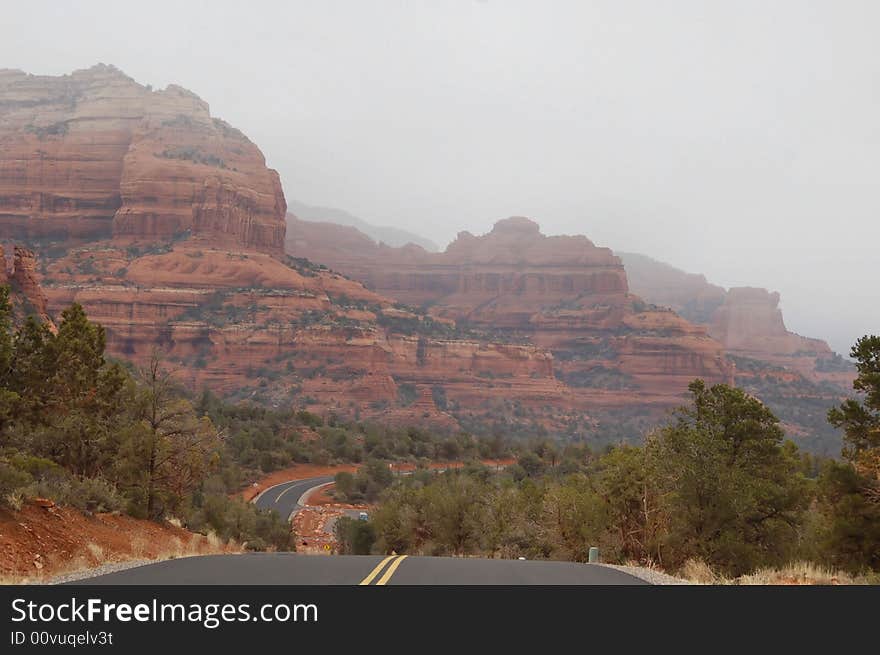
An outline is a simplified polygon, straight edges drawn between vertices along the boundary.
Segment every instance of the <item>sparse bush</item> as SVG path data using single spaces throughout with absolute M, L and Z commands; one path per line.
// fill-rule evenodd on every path
M 219 538 L 227 541 L 231 539 L 244 544 L 250 550 L 272 550 L 285 551 L 294 549 L 291 531 L 285 517 L 281 517 L 273 510 L 263 510 L 238 498 L 232 498 L 220 493 L 212 493 L 205 498 L 201 506 L 197 508 L 187 517 L 186 526 L 192 530 L 208 534 L 212 532 Z
M 32 478 L 28 473 L 5 462 L 0 461 L 0 503 L 14 509 L 19 509 L 21 504 L 20 490 L 31 482 Z
M 334 526 L 334 531 L 340 554 L 353 555 L 369 555 L 376 540 L 375 528 L 370 522 L 357 520 L 344 516 L 338 518 Z
M 72 476 L 61 470 L 54 470 L 44 474 L 24 490 L 25 494 L 29 497 L 43 497 L 51 499 L 58 504 L 71 506 L 84 511 L 93 512 L 110 512 L 123 510 L 126 506 L 126 499 L 117 491 L 113 485 L 102 478 L 79 478 Z
M 412 404 L 418 398 L 418 393 L 415 385 L 410 383 L 405 383 L 398 386 L 398 400 L 401 405 L 407 406 Z

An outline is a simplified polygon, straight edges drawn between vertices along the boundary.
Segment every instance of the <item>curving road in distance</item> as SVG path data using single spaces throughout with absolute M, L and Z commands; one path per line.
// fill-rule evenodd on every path
M 303 506 L 298 501 L 309 489 L 334 481 L 334 476 L 323 476 L 306 479 L 290 481 L 276 485 L 265 490 L 252 501 L 261 509 L 275 509 L 282 518 L 289 518 Z

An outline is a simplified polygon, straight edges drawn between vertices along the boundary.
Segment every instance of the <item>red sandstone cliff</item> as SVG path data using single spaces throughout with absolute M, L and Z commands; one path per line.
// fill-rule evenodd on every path
M 35 77 L 16 71 L 0 71 L 0 237 L 25 236 L 42 244 L 43 273 L 23 250 L 11 275 L 41 313 L 56 313 L 75 300 L 106 328 L 110 353 L 140 362 L 157 348 L 166 352 L 194 389 L 204 385 L 235 398 L 251 398 L 277 405 L 293 404 L 361 418 L 453 428 L 486 425 L 533 435 L 541 430 L 581 436 L 589 433 L 593 414 L 613 407 L 641 415 L 647 409 L 678 403 L 689 380 L 731 381 L 733 371 L 718 341 L 674 312 L 650 306 L 632 293 L 620 258 L 582 237 L 546 237 L 528 218 L 501 220 L 489 234 L 478 237 L 464 231 L 444 253 L 429 253 L 415 245 L 396 248 L 376 244 L 353 229 L 291 220 L 286 242 L 288 252 L 343 272 L 348 278 L 311 263 L 284 259 L 286 205 L 276 173 L 266 168 L 262 154 L 243 134 L 210 116 L 206 103 L 178 86 L 155 92 L 139 85 L 112 67 L 99 66 L 62 77 Z M 394 300 L 429 308 L 429 314 L 392 307 Z M 42 302 L 36 283 L 41 283 L 48 303 Z
M 126 240 L 156 241 L 187 234 L 214 244 L 251 248 L 280 255 L 283 249 L 286 205 L 277 173 L 267 168 L 261 151 L 240 132 L 210 115 L 208 105 L 194 94 L 174 85 L 158 92 L 140 85 L 111 66 L 100 65 L 59 77 L 29 75 L 19 71 L 0 69 L 0 237 L 57 237 L 82 240 L 114 236 Z
M 308 256 L 365 283 L 369 289 L 407 304 L 428 307 L 431 315 L 492 331 L 502 338 L 523 338 L 554 353 L 554 375 L 567 385 L 572 404 L 585 408 L 675 402 L 694 376 L 713 381 L 732 381 L 732 367 L 726 362 L 720 345 L 699 328 L 667 310 L 656 310 L 629 293 L 624 265 L 609 249 L 597 247 L 584 236 L 544 236 L 535 222 L 518 216 L 498 222 L 490 233 L 478 237 L 464 231 L 443 253 L 430 253 L 415 245 L 398 248 L 378 245 L 354 229 L 323 223 L 308 223 L 289 216 L 287 248 L 293 256 Z
M 104 325 L 112 354 L 143 362 L 156 347 L 162 349 L 195 389 L 203 385 L 234 398 L 251 398 L 278 405 L 294 403 L 311 409 L 399 423 L 414 422 L 446 429 L 459 425 L 445 409 L 480 421 L 491 415 L 492 403 L 516 401 L 533 408 L 553 401 L 565 405 L 566 389 L 553 375 L 552 356 L 536 346 L 496 343 L 478 336 L 456 335 L 447 324 L 391 308 L 391 301 L 342 276 L 305 263 L 293 267 L 266 254 L 197 247 L 198 243 L 182 242 L 169 251 L 142 254 L 105 242 L 74 250 L 49 264 L 45 278 L 50 307 L 56 312 L 74 301 L 83 304 L 92 319 Z M 438 392 L 448 405 L 432 408 L 428 399 Z M 420 400 L 410 404 L 402 391 L 412 387 Z
M 832 381 L 848 391 L 854 376 L 853 371 L 836 357 L 827 343 L 819 339 L 805 337 L 787 330 L 779 304 L 780 295 L 760 288 L 743 287 L 727 290 L 707 282 L 705 276 L 689 274 L 641 255 L 623 254 L 623 258 L 633 289 L 650 302 L 669 307 L 695 322 L 706 325 L 710 334 L 721 342 L 729 354 L 755 360 L 794 371 L 815 382 Z

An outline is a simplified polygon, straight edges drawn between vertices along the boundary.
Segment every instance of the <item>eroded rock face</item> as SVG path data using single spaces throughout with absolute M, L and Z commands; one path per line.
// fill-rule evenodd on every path
M 735 355 L 762 361 L 796 371 L 815 382 L 828 381 L 838 383 L 844 390 L 848 391 L 854 378 L 854 369 L 836 362 L 837 358 L 827 343 L 820 339 L 805 337 L 789 331 L 784 322 L 782 311 L 779 307 L 780 294 L 759 288 L 742 287 L 729 289 L 724 304 L 714 312 L 709 329 L 712 334 L 722 341 L 728 351 Z
M 273 404 L 307 406 L 313 411 L 332 411 L 342 416 L 443 429 L 459 428 L 449 409 L 480 422 L 491 416 L 493 402 L 516 402 L 537 409 L 549 402 L 564 401 L 566 390 L 554 376 L 552 355 L 535 345 L 495 343 L 485 338 L 457 338 L 446 324 L 393 308 L 391 300 L 333 272 L 303 263 L 297 269 L 265 253 L 245 253 L 199 247 L 199 243 L 186 240 L 168 252 L 137 254 L 111 242 L 91 243 L 49 263 L 46 274 L 50 309 L 56 313 L 73 302 L 82 303 L 91 318 L 105 326 L 110 353 L 137 362 L 145 362 L 157 348 L 178 368 L 180 380 L 197 389 L 205 387 L 232 398 L 252 398 Z M 443 408 L 434 404 L 434 394 L 443 399 Z M 407 389 L 415 390 L 417 398 L 406 398 Z
M 776 292 L 771 293 L 764 289 L 748 287 L 731 288 L 726 295 L 724 303 L 715 311 L 712 318 L 711 330 L 730 350 L 749 350 L 791 353 L 808 349 L 815 351 L 819 349 L 830 353 L 830 348 L 825 344 L 816 340 L 811 345 L 809 340 L 789 332 L 784 323 L 782 312 L 779 308 L 780 295 Z
M 9 278 L 18 293 L 31 304 L 36 314 L 47 323 L 51 323 L 47 310 L 47 299 L 37 280 L 36 272 L 37 268 L 36 258 L 33 251 L 15 245 L 14 250 L 13 267 Z
M 707 282 L 704 276 L 687 273 L 642 255 L 624 254 L 623 258 L 634 290 L 652 303 L 669 307 L 693 321 L 706 326 L 710 334 L 721 342 L 728 353 L 734 356 L 747 358 L 795 371 L 814 382 L 833 382 L 848 390 L 854 377 L 852 368 L 841 362 L 824 340 L 801 336 L 788 330 L 779 304 L 780 294 L 760 288 L 740 287 L 727 290 Z
M 396 248 L 364 242 L 365 236 L 352 228 L 296 221 L 292 227 L 287 250 L 296 256 L 307 256 L 348 274 L 381 293 L 415 306 L 442 301 L 445 314 L 458 318 L 474 318 L 477 313 L 490 311 L 485 303 L 491 303 L 495 317 L 506 304 L 516 314 L 528 313 L 579 295 L 602 296 L 625 296 L 628 283 L 622 265 L 609 249 L 596 247 L 585 237 L 547 237 L 541 234 L 537 224 L 527 218 L 515 217 L 498 222 L 490 233 L 479 238 L 465 231 L 442 253 L 430 253 L 415 244 Z
M 83 240 L 111 237 L 131 241 L 154 241 L 189 235 L 209 242 L 279 254 L 283 250 L 286 205 L 277 173 L 267 168 L 261 151 L 240 132 L 210 115 L 208 105 L 194 94 L 174 85 L 158 92 L 140 85 L 111 66 L 100 65 L 59 77 L 35 76 L 12 70 L 0 70 L 0 238 L 49 237 Z
M 429 253 L 415 245 L 398 248 L 377 244 L 351 228 L 322 223 L 308 223 L 289 216 L 287 248 L 293 256 L 309 256 L 364 283 L 371 290 L 407 304 L 426 307 L 433 317 L 496 332 L 500 339 L 522 338 L 553 354 L 553 374 L 567 390 L 561 395 L 570 406 L 586 408 L 677 403 L 689 382 L 699 376 L 711 382 L 732 381 L 733 371 L 719 344 L 705 330 L 686 321 L 671 311 L 654 308 L 629 293 L 625 268 L 610 249 L 597 247 L 586 236 L 544 236 L 535 222 L 521 216 L 499 221 L 490 233 L 478 237 L 464 231 L 443 253 Z
M 20 326 L 29 315 L 34 315 L 54 332 L 56 328 L 49 314 L 47 298 L 39 283 L 36 257 L 33 251 L 17 245 L 13 246 L 13 257 L 11 263 L 7 260 L 4 247 L 0 244 L 0 285 L 10 285 L 10 302 L 13 312 L 13 323 Z

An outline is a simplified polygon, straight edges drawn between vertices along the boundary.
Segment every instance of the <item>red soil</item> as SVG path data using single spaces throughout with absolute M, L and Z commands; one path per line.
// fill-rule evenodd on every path
M 46 501 L 25 504 L 19 512 L 0 510 L 0 578 L 5 582 L 22 581 L 26 579 L 36 582 L 64 573 L 90 568 L 108 563 L 136 559 L 158 559 L 166 557 L 234 550 L 234 548 L 211 544 L 206 537 L 169 524 L 136 519 L 128 516 L 111 514 L 98 514 L 87 516 L 73 508 L 55 506 Z

